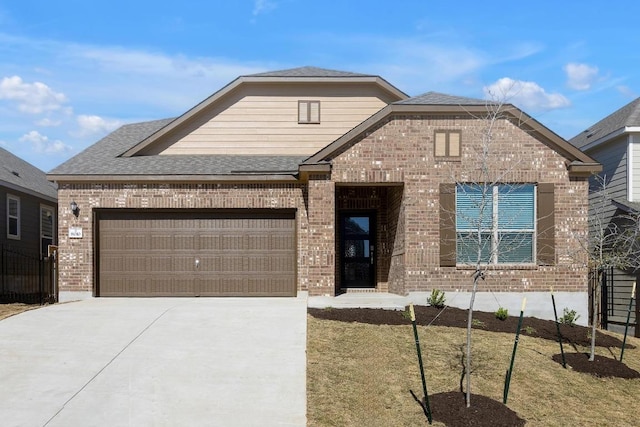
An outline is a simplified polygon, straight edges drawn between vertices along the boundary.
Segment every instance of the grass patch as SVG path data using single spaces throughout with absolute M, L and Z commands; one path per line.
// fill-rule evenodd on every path
M 30 310 L 42 307 L 41 305 L 28 304 L 18 303 L 9 303 L 5 304 L 0 304 L 0 320 L 4 319 L 11 316 Z
M 421 397 L 422 389 L 411 325 L 373 325 L 323 320 L 308 316 L 307 371 L 308 426 L 336 426 L 357 425 L 378 426 L 401 425 L 426 425 L 426 419 L 420 407 L 411 396 L 410 390 Z M 581 425 L 604 425 L 627 426 L 636 425 L 637 397 L 640 393 L 640 379 L 627 380 L 614 378 L 603 379 L 566 369 L 551 359 L 553 355 L 559 353 L 559 344 L 550 341 L 521 335 L 511 383 L 508 406 L 531 425 L 550 426 Z M 465 340 L 465 329 L 435 326 L 420 326 L 419 330 L 428 386 L 430 394 L 459 390 L 461 366 L 461 353 Z M 505 372 L 508 368 L 515 334 L 497 333 L 475 329 L 473 335 L 475 365 L 472 380 L 473 392 L 501 402 Z M 630 337 L 627 342 L 637 347 L 625 350 L 625 362 L 630 368 L 640 371 L 640 339 Z M 619 358 L 619 349 L 597 348 L 597 355 Z M 565 352 L 576 352 L 571 346 L 565 345 Z M 577 351 L 587 352 L 588 348 L 578 346 Z

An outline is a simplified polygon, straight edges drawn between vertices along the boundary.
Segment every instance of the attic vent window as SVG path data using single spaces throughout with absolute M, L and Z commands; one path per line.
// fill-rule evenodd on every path
M 459 158 L 461 155 L 461 131 L 436 131 L 434 138 L 435 142 L 434 146 L 434 154 L 436 158 L 445 158 L 443 157 L 452 158 L 450 157 Z
M 320 124 L 320 101 L 300 100 L 298 103 L 298 124 Z

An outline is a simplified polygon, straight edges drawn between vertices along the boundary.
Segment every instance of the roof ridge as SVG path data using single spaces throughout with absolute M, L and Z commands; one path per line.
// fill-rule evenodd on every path
M 358 73 L 347 71 L 337 70 L 312 66 L 302 66 L 293 68 L 270 71 L 246 75 L 241 77 L 330 77 L 378 77 L 374 75 Z

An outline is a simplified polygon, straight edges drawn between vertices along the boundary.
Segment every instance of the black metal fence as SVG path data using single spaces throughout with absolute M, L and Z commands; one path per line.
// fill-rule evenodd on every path
M 593 320 L 595 314 L 597 321 L 601 328 L 606 329 L 625 326 L 628 314 L 633 283 L 639 281 L 640 277 L 633 273 L 623 271 L 610 267 L 606 267 L 599 270 L 593 269 L 589 272 L 589 323 Z M 635 298 L 631 304 L 632 308 L 629 326 L 635 327 L 635 337 L 640 337 L 640 327 L 638 327 L 640 319 L 640 305 L 636 304 Z M 600 298 L 599 309 L 596 314 L 596 303 L 595 305 L 596 292 L 599 288 Z
M 0 303 L 6 303 L 19 302 L 33 304 L 53 303 L 57 301 L 56 276 L 56 265 L 55 254 L 49 257 L 44 257 L 25 253 L 5 247 L 0 247 Z

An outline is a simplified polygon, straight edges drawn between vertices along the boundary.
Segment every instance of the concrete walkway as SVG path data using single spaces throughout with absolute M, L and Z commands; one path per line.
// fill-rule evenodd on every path
M 305 426 L 306 420 L 306 298 L 203 298 L 111 299 L 103 298 L 50 306 L 16 315 L 0 322 L 0 425 L 8 426 Z
M 330 296 L 314 296 L 308 298 L 308 307 L 313 308 L 325 308 L 329 307 L 336 308 L 376 308 L 392 310 L 404 310 L 411 300 L 407 297 L 389 293 L 367 292 L 355 292 L 351 293 L 345 293 L 334 297 Z

